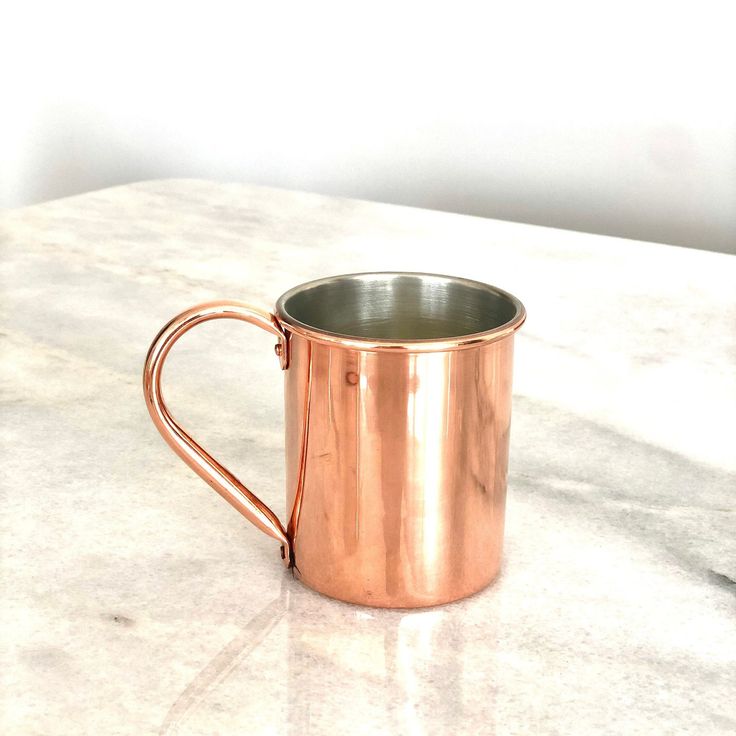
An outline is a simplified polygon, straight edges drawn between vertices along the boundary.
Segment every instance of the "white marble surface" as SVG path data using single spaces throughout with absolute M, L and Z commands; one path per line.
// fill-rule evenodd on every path
M 0 217 L 2 300 L 0 383 L 2 399 L 2 681 L 0 730 L 5 736 L 43 734 L 726 734 L 736 726 L 736 257 L 439 213 L 246 186 L 183 180 L 135 184 L 5 213 Z M 375 268 L 447 272 L 493 282 L 522 297 L 530 316 L 518 339 L 505 568 L 499 583 L 468 601 L 416 612 L 370 610 L 330 601 L 300 586 L 281 568 L 276 545 L 241 518 L 167 450 L 147 417 L 139 384 L 143 355 L 156 330 L 173 314 L 199 300 L 229 296 L 270 304 L 287 287 L 317 276 Z M 171 356 L 167 379 L 168 398 L 179 419 L 283 516 L 281 377 L 267 336 L 244 325 L 210 323 L 187 335 Z

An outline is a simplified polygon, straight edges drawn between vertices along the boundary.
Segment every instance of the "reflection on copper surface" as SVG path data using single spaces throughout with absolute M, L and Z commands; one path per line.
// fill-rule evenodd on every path
M 311 351 L 311 345 L 307 345 L 307 352 L 306 387 L 304 391 L 304 404 L 302 412 L 301 423 L 299 427 L 300 436 L 298 442 L 300 447 L 297 468 L 297 478 L 295 483 L 293 500 L 290 505 L 292 509 L 287 527 L 287 534 L 291 543 L 290 548 L 291 553 L 290 564 L 298 576 L 299 570 L 293 558 L 293 541 L 296 536 L 299 525 L 304 486 L 309 437 L 309 424 L 311 405 L 312 372 Z
M 290 337 L 291 366 L 285 374 L 287 429 L 287 507 L 293 507 L 296 487 L 301 489 L 299 523 L 292 533 L 294 556 L 302 580 L 309 586 L 336 598 L 377 606 L 410 607 L 430 605 L 466 596 L 489 584 L 499 569 L 502 545 L 511 400 L 511 367 L 513 344 L 509 338 L 466 350 L 417 354 L 374 353 L 321 344 L 292 333 Z M 310 364 L 312 373 L 307 462 L 301 462 L 301 435 Z

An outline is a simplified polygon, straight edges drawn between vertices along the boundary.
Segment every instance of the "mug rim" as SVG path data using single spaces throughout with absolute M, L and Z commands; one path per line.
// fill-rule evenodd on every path
M 468 348 L 500 340 L 514 333 L 526 320 L 526 311 L 521 301 L 512 294 L 498 287 L 476 280 L 455 276 L 422 272 L 398 271 L 373 271 L 342 274 L 311 280 L 293 287 L 282 294 L 277 300 L 275 306 L 275 317 L 286 329 L 310 340 L 359 350 L 386 351 L 432 352 Z M 371 277 L 399 277 L 404 276 L 417 277 L 427 280 L 451 282 L 474 288 L 479 288 L 505 300 L 514 307 L 514 315 L 501 325 L 483 331 L 443 338 L 392 339 L 363 337 L 328 331 L 303 322 L 288 312 L 285 305 L 289 299 L 302 291 L 343 280 L 365 279 Z

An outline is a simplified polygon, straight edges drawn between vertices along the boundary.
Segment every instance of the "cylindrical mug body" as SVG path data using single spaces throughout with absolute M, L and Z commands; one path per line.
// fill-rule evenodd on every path
M 289 366 L 285 376 L 287 510 L 292 510 L 288 530 L 293 546 L 294 572 L 305 584 L 329 596 L 356 603 L 383 607 L 416 607 L 456 600 L 484 588 L 499 572 L 502 549 L 511 409 L 513 332 L 499 339 L 462 347 L 426 352 L 359 349 L 334 339 L 328 342 L 292 332 L 289 337 Z

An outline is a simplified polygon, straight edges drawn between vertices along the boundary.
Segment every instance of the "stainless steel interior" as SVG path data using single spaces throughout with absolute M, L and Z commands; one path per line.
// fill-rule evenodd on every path
M 312 282 L 297 287 L 284 294 L 277 302 L 277 311 L 286 321 L 299 324 L 321 331 L 351 337 L 381 340 L 399 340 L 446 339 L 490 330 L 504 325 L 519 317 L 523 309 L 518 300 L 503 291 L 479 282 L 446 276 L 406 273 L 376 273 L 343 275 Z

